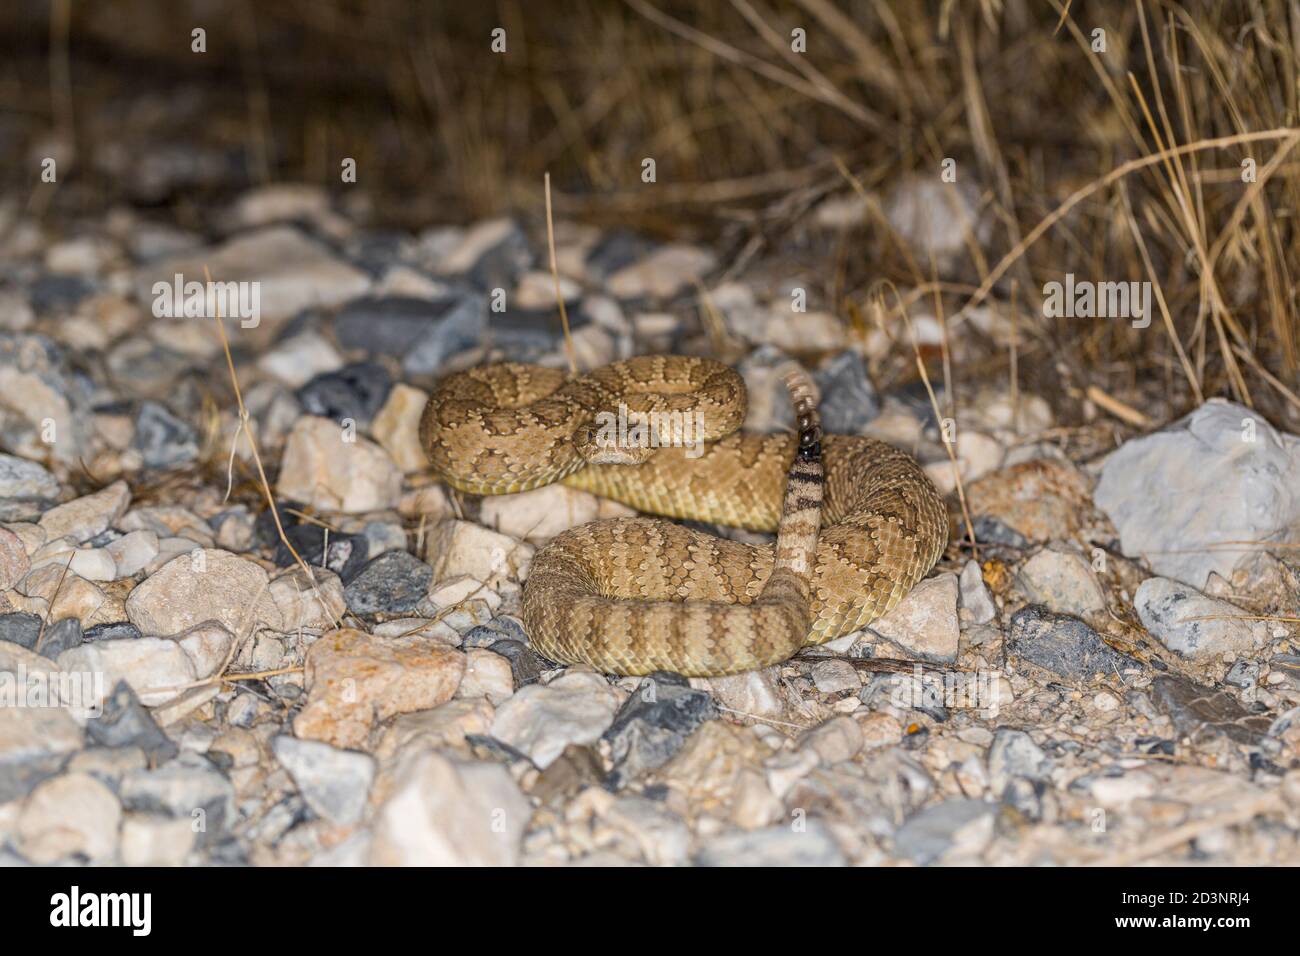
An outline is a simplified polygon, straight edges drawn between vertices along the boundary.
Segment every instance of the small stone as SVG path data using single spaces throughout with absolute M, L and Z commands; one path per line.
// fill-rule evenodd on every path
M 115 687 L 119 681 L 126 681 L 144 704 L 151 707 L 170 701 L 197 679 L 192 660 L 176 641 L 155 637 L 141 637 L 136 639 L 100 641 L 85 643 L 62 652 L 57 659 L 60 669 L 66 672 L 103 673 L 105 688 Z
M 81 624 L 77 618 L 70 616 L 46 627 L 35 648 L 41 655 L 54 661 L 64 651 L 79 646 L 83 641 Z
M 800 741 L 800 748 L 815 753 L 822 765 L 829 766 L 851 759 L 863 748 L 864 740 L 860 724 L 849 716 L 837 716 L 828 720 L 804 734 Z
M 467 664 L 465 673 L 456 695 L 463 698 L 486 697 L 496 706 L 513 694 L 514 686 L 511 662 L 505 657 L 481 648 L 474 648 L 466 651 Z
M 159 553 L 159 538 L 152 530 L 140 529 L 126 534 L 107 544 L 104 549 L 113 559 L 115 565 L 116 577 L 131 577 L 145 569 Z
M 543 542 L 566 530 L 601 518 L 599 498 L 587 492 L 556 484 L 525 492 L 484 498 L 480 513 L 481 522 L 501 533 L 515 538 L 536 542 Z
M 38 615 L 23 612 L 11 612 L 0 616 L 0 641 L 10 642 L 31 651 L 35 646 L 42 629 L 42 620 Z
M 1014 778 L 1023 778 L 1035 781 L 1046 781 L 1054 764 L 1026 732 L 1009 728 L 999 728 L 995 733 L 988 757 L 990 786 L 999 797 Z
M 69 706 L 63 706 L 56 691 L 52 699 L 49 693 L 51 681 L 62 676 L 48 660 L 14 644 L 0 643 L 0 673 L 5 675 L 3 679 L 24 702 L 45 703 L 49 706 L 0 706 L 0 804 L 16 796 L 7 785 L 22 764 L 52 756 L 57 757 L 80 748 L 83 740 L 83 729 Z
M 178 752 L 176 745 L 158 726 L 126 681 L 119 681 L 104 702 L 101 715 L 86 722 L 87 740 L 94 745 L 110 748 L 137 747 L 145 753 L 152 764 L 157 765 L 174 758 Z
M 492 705 L 484 698 L 456 699 L 431 709 L 398 716 L 392 721 L 375 750 L 375 757 L 385 762 L 403 750 L 433 749 L 438 750 L 464 745 L 467 736 L 485 737 L 489 733 L 494 711 Z
M 510 662 L 514 684 L 516 688 L 535 683 L 540 680 L 543 668 L 543 664 L 539 656 L 525 643 L 518 640 L 497 638 L 491 645 L 492 652 L 504 657 Z M 491 627 L 495 620 L 481 627 Z M 478 632 L 481 628 L 475 627 L 470 633 Z M 469 642 L 467 634 L 466 639 L 467 646 Z
M 824 430 L 830 433 L 857 435 L 880 413 L 880 401 L 869 377 L 861 355 L 854 350 L 845 350 L 829 360 L 813 375 L 822 395 L 818 408 Z
M 363 438 L 353 435 L 354 441 L 345 441 L 345 430 L 336 422 L 321 417 L 303 416 L 294 426 L 287 440 L 276 491 L 282 499 L 299 501 L 324 511 L 352 513 L 384 510 L 396 507 L 401 499 L 402 474 L 381 447 Z
M 1022 548 L 1029 542 L 1072 539 L 1088 540 L 1104 538 L 1090 495 L 1090 482 L 1086 475 L 1069 461 L 1039 458 L 1004 467 L 973 482 L 966 487 L 968 505 L 975 522 L 978 539 L 983 542 L 991 539 L 979 529 L 1004 529 L 1001 542 Z
M 57 497 L 60 491 L 59 482 L 39 463 L 6 454 L 0 454 L 0 498 L 25 498 L 52 499 Z
M 315 377 L 300 388 L 296 395 L 306 414 L 317 416 L 341 423 L 348 419 L 359 424 L 368 424 L 383 406 L 392 387 L 391 377 L 383 365 L 376 362 L 359 362 Z
M 1193 588 L 1171 579 L 1157 577 L 1144 580 L 1134 595 L 1133 604 L 1143 625 L 1166 647 L 1186 657 L 1208 661 L 1226 654 L 1237 656 L 1247 655 L 1265 645 L 1269 639 L 1266 622 L 1249 619 L 1244 611 L 1232 604 L 1205 596 Z
M 969 613 L 970 624 L 986 624 L 994 620 L 997 614 L 996 606 L 991 593 L 984 582 L 980 566 L 977 561 L 971 560 L 964 567 L 959 577 L 960 597 L 960 607 Z
M 259 369 L 273 376 L 292 388 L 299 388 L 318 375 L 335 371 L 343 365 L 343 361 L 334 347 L 325 337 L 316 332 L 306 331 L 293 336 L 261 355 L 257 362 Z
M 394 614 L 414 611 L 426 594 L 433 576 L 433 569 L 406 551 L 388 551 L 369 562 L 347 585 L 344 592 L 349 609 L 359 615 L 379 613 Z
M 1044 605 L 1052 611 L 1086 617 L 1106 610 L 1105 596 L 1087 561 L 1079 552 L 1048 548 L 1035 553 L 1019 570 L 1020 582 L 1031 602 Z
M 24 333 L 0 332 L 0 430 L 5 434 L 9 451 L 35 458 L 51 455 L 60 461 L 72 464 L 87 451 L 90 438 L 90 396 L 89 380 L 73 371 L 60 347 L 44 336 Z M 44 442 L 40 436 L 53 433 L 58 441 Z
M 579 672 L 566 674 L 547 685 L 534 684 L 522 688 L 498 708 L 492 729 L 492 736 L 528 755 L 539 768 L 543 769 L 556 759 L 569 744 L 592 744 L 610 727 L 620 703 L 620 697 L 599 674 Z
M 26 576 L 32 566 L 28 554 L 21 539 L 11 531 L 0 527 L 0 592 L 11 589 Z
M 813 662 L 810 666 L 809 672 L 818 691 L 824 694 L 837 694 L 849 691 L 856 693 L 862 686 L 856 670 L 850 661 L 839 659 L 830 659 Z
M 503 581 L 524 579 L 535 550 L 533 546 L 466 521 L 446 520 L 435 524 L 427 539 L 426 556 L 434 571 L 433 580 L 439 582 L 462 575 L 469 575 L 497 589 Z
M 163 406 L 155 402 L 147 401 L 142 403 L 136 418 L 133 446 L 140 451 L 143 464 L 148 468 L 166 469 L 181 466 L 197 459 L 199 452 L 197 432 L 192 426 L 173 415 Z
M 1253 714 L 1246 710 L 1230 692 L 1202 686 L 1181 675 L 1161 674 L 1152 679 L 1151 696 L 1156 709 L 1170 718 L 1177 733 L 1193 740 L 1223 737 L 1247 746 L 1257 745 L 1270 730 L 1271 721 L 1267 715 Z
M 349 825 L 357 822 L 362 818 L 375 772 L 375 760 L 367 754 L 337 749 L 325 743 L 298 740 L 288 736 L 278 736 L 271 743 L 277 759 L 289 772 L 308 806 L 319 816 L 339 825 Z
M 132 771 L 122 778 L 119 791 L 123 806 L 129 811 L 153 813 L 184 821 L 196 834 L 195 841 L 199 847 L 211 847 L 221 843 L 227 831 L 235 822 L 235 792 L 232 783 L 216 769 L 209 760 L 197 754 L 182 753 L 179 757 L 158 768 Z
M 936 177 L 917 173 L 898 178 L 885 203 L 885 214 L 890 227 L 912 247 L 913 253 L 920 262 L 933 262 L 945 272 L 952 268 L 955 262 L 968 254 L 968 243 L 972 241 L 982 246 L 988 239 L 993 223 L 979 214 L 979 189 L 968 183 L 942 182 Z
M 225 627 L 215 621 L 206 621 L 175 636 L 174 639 L 190 659 L 197 679 L 205 679 L 216 674 L 222 665 L 227 661 L 234 643 L 234 635 Z
M 49 540 L 65 537 L 70 537 L 81 543 L 101 534 L 122 517 L 130 503 L 131 495 L 126 482 L 118 481 L 97 492 L 54 507 L 42 515 L 39 524 L 46 532 Z
M 426 391 L 398 382 L 389 394 L 387 400 L 374 419 L 370 433 L 401 470 L 407 473 L 416 472 L 428 466 L 428 457 L 420 442 L 419 427 L 421 416 L 430 396 Z
M 1029 605 L 1016 613 L 1011 619 L 1008 649 L 1011 653 L 1068 679 L 1086 680 L 1099 673 L 1114 674 L 1133 664 L 1131 660 L 1110 648 L 1092 628 L 1078 618 L 1062 614 L 1056 614 L 1039 605 Z
M 512 288 L 517 276 L 532 266 L 532 257 L 527 237 L 519 225 L 509 218 L 497 218 L 476 224 L 463 232 L 448 244 L 444 254 L 431 263 L 433 270 L 440 275 L 452 276 L 465 275 L 477 288 Z
M 415 636 L 400 638 L 377 638 L 353 629 L 341 629 L 324 634 L 307 651 L 304 668 L 309 701 L 294 721 L 294 733 L 298 738 L 320 740 L 348 750 L 365 747 L 374 724 L 394 715 L 435 707 L 453 698 L 464 673 L 466 662 L 464 654 L 431 640 Z
M 130 867 L 176 867 L 184 864 L 196 842 L 191 819 L 173 819 L 162 815 L 127 813 L 122 817 L 120 854 L 122 863 Z
M 66 617 L 77 617 L 85 628 L 109 620 L 119 620 L 126 616 L 121 600 L 110 600 L 106 594 L 94 584 L 82 578 L 74 572 L 59 567 L 47 566 L 30 572 L 21 584 L 21 591 L 30 597 L 43 601 L 44 616 L 56 620 Z
M 32 567 L 37 568 L 53 565 L 61 570 L 66 568 L 87 581 L 111 581 L 117 578 L 116 564 L 109 552 L 102 548 L 76 548 L 71 545 L 71 539 L 64 538 L 54 541 L 40 549 L 32 558 Z
M 903 736 L 904 728 L 897 718 L 885 713 L 876 712 L 857 719 L 862 733 L 863 749 L 868 751 L 898 744 Z
M 217 621 L 233 634 L 243 634 L 255 627 L 281 628 L 281 616 L 269 592 L 269 577 L 264 569 L 250 560 L 217 549 L 203 549 L 173 559 L 132 590 L 126 602 L 127 617 L 146 635 L 176 635 L 208 620 Z
M 363 535 L 339 533 L 313 523 L 304 522 L 285 528 L 285 536 L 293 550 L 282 540 L 278 540 L 274 557 L 276 565 L 283 568 L 299 567 L 299 559 L 310 567 L 327 569 L 346 581 L 350 580 L 364 567 L 369 556 L 369 543 Z
M 376 811 L 369 863 L 376 866 L 511 866 L 518 862 L 522 835 L 532 816 L 532 809 L 505 767 L 495 763 L 454 761 L 432 751 L 417 752 L 401 766 L 389 794 Z
M 959 639 L 959 625 L 957 613 L 958 576 L 949 572 L 920 581 L 893 610 L 871 623 L 869 629 L 900 647 L 909 655 L 938 662 L 951 662 L 956 659 Z
M 337 626 L 347 609 L 343 586 L 338 576 L 329 570 L 318 567 L 312 567 L 313 582 L 300 567 L 291 567 L 271 579 L 270 589 L 271 595 L 282 616 L 283 627 L 286 632 L 296 633 L 303 630 L 326 630 Z
M 123 640 L 139 638 L 142 634 L 139 628 L 129 622 L 123 621 L 96 625 L 84 631 L 83 640 L 87 642 L 106 640 Z
M 623 703 L 601 738 L 610 743 L 613 766 L 605 785 L 612 790 L 622 789 L 628 783 L 666 764 L 682 747 L 690 736 L 701 724 L 718 716 L 717 708 L 707 691 L 692 688 L 688 681 L 674 674 L 657 673 L 642 679 L 638 688 Z
M 117 850 L 121 806 L 117 798 L 107 786 L 87 774 L 69 773 L 45 781 L 29 794 L 21 808 L 15 829 L 17 847 L 24 856 L 38 865 L 49 865 L 60 861 L 79 859 L 94 863 L 111 862 Z
M 716 258 L 709 250 L 682 244 L 670 244 L 657 249 L 644 258 L 613 273 L 606 282 L 608 290 L 622 300 L 647 298 L 663 300 L 670 299 L 691 286 L 695 280 L 700 279 L 716 267 Z
M 819 867 L 848 865 L 843 852 L 820 820 L 810 820 L 802 831 L 797 831 L 783 823 L 765 829 L 723 835 L 709 840 L 696 856 L 696 863 L 701 866 L 722 867 Z
M 701 686 L 707 689 L 722 708 L 743 714 L 764 717 L 778 717 L 785 712 L 784 698 L 778 685 L 774 667 L 725 676 L 693 679 L 693 686 Z
M 894 835 L 895 852 L 922 866 L 934 863 L 947 853 L 954 850 L 979 851 L 992 839 L 994 828 L 994 805 L 977 800 L 965 799 L 951 799 L 937 805 L 929 807 L 911 816 Z

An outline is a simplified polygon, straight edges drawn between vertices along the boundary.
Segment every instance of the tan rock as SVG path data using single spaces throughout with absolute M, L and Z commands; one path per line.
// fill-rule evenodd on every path
M 387 760 L 409 747 L 439 750 L 460 745 L 467 735 L 487 735 L 490 731 L 495 709 L 485 697 L 480 696 L 472 699 L 456 699 L 431 709 L 402 715 L 393 720 L 375 750 L 375 755 L 382 760 Z
M 304 416 L 294 425 L 285 447 L 277 489 L 280 498 L 300 501 L 324 511 L 353 513 L 385 510 L 396 507 L 401 501 L 402 473 L 382 447 L 364 438 L 353 435 L 353 440 L 345 440 L 346 434 L 339 424 L 328 419 L 314 416 Z
M 131 497 L 127 484 L 123 481 L 118 481 L 99 491 L 54 507 L 43 514 L 39 523 L 50 540 L 62 537 L 72 537 L 79 543 L 101 534 L 122 517 L 130 503 Z
M 282 616 L 269 591 L 269 576 L 260 565 L 226 551 L 211 549 L 198 549 L 173 559 L 135 588 L 126 601 L 126 615 L 145 635 L 175 635 L 207 620 L 217 621 L 233 634 L 242 635 L 253 627 L 282 628 Z
M 501 582 L 509 580 L 519 581 L 525 578 L 535 550 L 533 546 L 467 521 L 443 520 L 432 527 L 426 543 L 426 560 L 434 568 L 433 581 L 438 583 L 460 575 L 468 575 L 486 583 L 495 589 Z
M 421 415 L 429 397 L 428 393 L 420 389 L 398 382 L 391 391 L 384 405 L 374 419 L 371 428 L 371 433 L 392 459 L 405 472 L 418 471 L 428 466 L 428 459 L 421 446 L 419 438 L 419 426 Z
M 47 865 L 75 855 L 85 857 L 94 862 L 110 862 L 116 852 L 121 809 L 118 799 L 109 788 L 88 774 L 68 773 L 42 782 L 26 797 L 15 828 L 20 853 L 36 864 Z
M 22 540 L 10 530 L 0 528 L 0 591 L 8 590 L 16 585 L 28 572 L 30 568 L 29 556 Z
M 301 568 L 295 566 L 287 569 L 273 577 L 270 584 L 270 593 L 281 613 L 283 629 L 287 632 L 296 632 L 300 630 L 323 630 L 335 627 L 347 609 L 342 584 L 337 574 L 325 568 L 313 567 L 314 584 Z

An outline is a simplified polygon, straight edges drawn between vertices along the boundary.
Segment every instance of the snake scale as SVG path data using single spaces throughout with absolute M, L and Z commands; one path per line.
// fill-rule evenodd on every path
M 890 610 L 933 567 L 947 543 L 947 516 L 941 497 L 917 463 L 902 451 L 868 437 L 821 435 L 811 385 L 798 374 L 788 379 L 800 428 L 797 434 L 760 435 L 738 432 L 746 407 L 743 379 L 727 366 L 705 358 L 644 355 L 577 375 L 518 362 L 484 365 L 453 374 L 438 382 L 420 420 L 420 440 L 440 478 L 461 491 L 486 495 L 524 491 L 559 481 L 658 515 L 778 533 L 775 545 L 753 547 L 657 518 L 631 517 L 595 521 L 558 534 L 535 556 L 524 587 L 522 617 L 534 649 L 548 658 L 630 676 L 665 670 L 689 676 L 724 675 L 778 664 L 808 644 L 819 644 L 858 629 Z M 654 447 L 669 421 L 699 426 L 686 446 Z M 658 422 L 632 439 L 603 425 L 620 412 L 625 420 Z

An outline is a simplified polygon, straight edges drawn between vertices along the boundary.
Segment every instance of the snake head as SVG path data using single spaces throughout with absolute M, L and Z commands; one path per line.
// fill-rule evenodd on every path
M 655 449 L 649 441 L 641 442 L 635 433 L 629 433 L 625 428 L 621 434 L 617 427 L 603 424 L 585 423 L 574 430 L 572 437 L 572 442 L 579 455 L 589 464 L 640 464 L 647 460 Z

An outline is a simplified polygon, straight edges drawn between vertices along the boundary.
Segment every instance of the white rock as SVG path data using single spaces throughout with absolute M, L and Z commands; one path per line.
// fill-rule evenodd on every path
M 1144 558 L 1156 573 L 1203 589 L 1212 571 L 1231 581 L 1235 569 L 1248 563 L 1257 551 L 1250 547 L 1222 547 L 1225 542 L 1278 540 L 1285 538 L 1300 520 L 1300 437 L 1279 433 L 1256 413 L 1240 405 L 1213 398 L 1192 413 L 1160 432 L 1128 441 L 1106 459 L 1094 498 L 1118 529 L 1124 554 Z
M 485 697 L 494 705 L 498 705 L 513 694 L 514 688 L 512 669 L 508 659 L 489 650 L 480 648 L 472 648 L 467 651 L 467 664 L 465 673 L 456 693 L 457 698 L 467 699 Z
M 176 636 L 175 640 L 190 659 L 197 679 L 204 679 L 215 674 L 226 660 L 234 641 L 234 635 L 225 627 L 215 621 L 206 621 Z
M 0 454 L 0 498 L 42 498 L 51 499 L 58 496 L 60 489 L 59 482 L 39 463 L 6 454 Z
M 786 708 L 777 680 L 775 667 L 736 674 L 707 678 L 691 678 L 691 686 L 709 690 L 720 706 L 745 715 L 775 717 L 781 715 Z
M 54 507 L 43 514 L 39 523 L 47 534 L 49 540 L 64 537 L 73 537 L 79 544 L 102 533 L 114 524 L 125 512 L 130 503 L 131 495 L 126 482 L 118 481 L 97 492 Z
M 151 530 L 141 529 L 130 532 L 106 545 L 105 549 L 114 560 L 117 577 L 131 577 L 143 570 L 158 556 L 160 550 L 158 535 Z
M 82 726 L 69 707 L 58 705 L 62 685 L 61 670 L 56 663 L 10 642 L 0 642 L 0 775 L 4 775 L 6 764 L 52 754 L 67 753 L 81 748 L 84 736 Z M 10 702 L 23 701 L 23 706 L 13 706 Z M 34 706 L 43 702 L 54 706 Z
M 549 310 L 556 307 L 556 284 L 551 272 L 535 270 L 524 273 L 520 278 L 514 292 L 513 305 L 520 310 L 537 311 Z M 578 283 L 561 274 L 559 280 L 560 295 L 566 303 L 572 303 L 581 296 L 582 290 Z
M 491 612 L 496 612 L 503 600 L 497 592 L 478 579 L 468 575 L 459 575 L 431 585 L 428 595 L 429 599 L 440 609 L 456 606 L 470 600 L 481 600 L 486 604 Z
M 603 822 L 632 840 L 647 863 L 653 866 L 682 866 L 688 861 L 691 845 L 691 830 L 684 820 L 659 801 L 652 800 L 640 795 L 626 794 L 610 802 L 600 815 Z
M 427 404 L 429 396 L 426 391 L 398 382 L 393 387 L 385 403 L 373 420 L 370 432 L 401 470 L 408 473 L 418 471 L 427 467 L 429 463 L 428 458 L 421 445 L 419 437 L 419 426 L 423 410 Z
M 987 240 L 991 224 L 977 212 L 978 195 L 974 188 L 963 182 L 946 183 L 931 175 L 914 174 L 900 179 L 885 204 L 885 213 L 890 226 L 911 246 L 921 262 L 928 262 L 931 256 L 945 266 L 952 260 L 967 255 L 967 243 L 973 241 L 981 245 Z
M 958 431 L 954 452 L 957 458 L 956 471 L 964 482 L 969 482 L 997 469 L 1005 456 L 1002 446 L 996 439 L 967 427 Z M 948 495 L 956 489 L 957 481 L 952 461 L 946 458 L 924 466 L 924 470 L 934 483 L 941 495 Z
M 113 791 L 89 774 L 69 773 L 43 781 L 25 799 L 17 820 L 16 834 L 19 851 L 35 864 L 48 865 L 75 856 L 84 857 L 94 863 L 111 862 L 117 851 L 121 806 Z
M 482 523 L 506 535 L 534 542 L 543 542 L 568 529 L 597 520 L 601 504 L 597 497 L 587 492 L 557 484 L 553 484 L 522 493 L 486 497 L 482 500 L 480 519 Z
M 525 686 L 499 707 L 492 728 L 492 736 L 527 754 L 537 766 L 544 769 L 557 759 L 569 744 L 590 744 L 598 740 L 611 723 L 622 698 L 600 675 L 587 672 L 565 674 L 545 686 L 536 684 Z
M 1224 654 L 1247 655 L 1268 643 L 1269 637 L 1266 622 L 1246 619 L 1247 612 L 1230 603 L 1209 597 L 1184 584 L 1167 578 L 1154 577 L 1143 581 L 1134 595 L 1133 604 L 1144 626 L 1166 647 L 1187 657 L 1199 659 L 1214 659 Z
M 214 549 L 203 549 L 173 559 L 132 590 L 126 601 L 127 618 L 146 635 L 174 635 L 208 620 L 217 621 L 233 634 L 242 635 L 255 626 L 282 628 L 282 617 L 269 592 L 269 576 L 258 564 L 228 552 Z
M 270 593 L 281 614 L 283 630 L 292 633 L 301 630 L 322 630 L 336 627 L 346 611 L 346 601 L 342 584 L 337 574 L 325 568 L 313 567 L 314 585 L 300 568 L 295 566 L 278 573 L 271 581 Z
M 345 433 L 338 423 L 321 417 L 304 416 L 296 423 L 287 440 L 277 486 L 278 495 L 283 499 L 296 500 L 325 511 L 346 513 L 377 511 L 395 508 L 401 500 L 402 473 L 381 446 L 359 436 L 353 436 L 356 441 L 345 441 Z
M 959 626 L 957 611 L 958 575 L 948 572 L 920 581 L 894 609 L 871 623 L 868 629 L 892 642 L 910 655 L 941 662 L 955 661 L 958 652 Z
M 430 531 L 426 545 L 426 560 L 434 569 L 433 582 L 442 582 L 461 575 L 468 575 L 499 589 L 502 582 L 510 580 L 519 581 L 526 577 L 535 549 L 530 545 L 470 522 L 455 520 L 439 521 Z
M 62 538 L 52 542 L 41 548 L 32 558 L 32 569 L 52 565 L 62 568 L 67 567 L 70 571 L 89 581 L 111 581 L 117 578 L 117 567 L 112 555 L 104 548 L 78 548 L 71 544 L 71 538 Z
M 102 691 L 106 696 L 122 679 L 128 683 L 144 705 L 152 707 L 171 701 L 198 678 L 191 658 L 177 642 L 168 638 L 142 637 L 90 642 L 62 651 L 57 660 L 59 668 L 65 672 L 98 673 L 103 675 Z
M 158 814 L 138 813 L 127 813 L 122 817 L 120 854 L 122 863 L 127 866 L 161 866 L 176 867 L 184 864 L 195 842 L 192 819 L 186 817 L 174 818 Z
M 502 764 L 453 760 L 431 751 L 422 751 L 404 760 L 390 794 L 376 812 L 369 863 L 379 866 L 510 866 L 518 862 L 522 835 L 532 815 L 531 806 Z
M 266 352 L 257 361 L 258 368 L 293 388 L 298 388 L 317 375 L 334 371 L 343 365 L 343 360 L 334 346 L 322 335 L 312 330 L 294 336 Z
M 607 289 L 620 299 L 636 299 L 646 297 L 660 299 L 668 299 L 691 286 L 692 282 L 712 271 L 717 262 L 713 253 L 705 249 L 683 244 L 670 244 L 656 250 L 643 259 L 619 270 L 608 279 Z
M 336 824 L 349 825 L 361 820 L 375 773 L 375 760 L 367 754 L 335 748 L 326 743 L 281 736 L 275 738 L 272 743 L 276 757 L 292 776 L 308 806 L 320 816 Z
M 1020 569 L 1019 580 L 1030 601 L 1044 605 L 1053 611 L 1085 617 L 1106 610 L 1106 599 L 1100 585 L 1093 574 L 1088 560 L 1081 553 L 1048 547 L 1033 555 Z
M 971 624 L 987 624 L 996 617 L 996 607 L 991 593 L 984 582 L 978 561 L 971 560 L 963 567 L 959 580 L 961 608 L 968 612 Z

